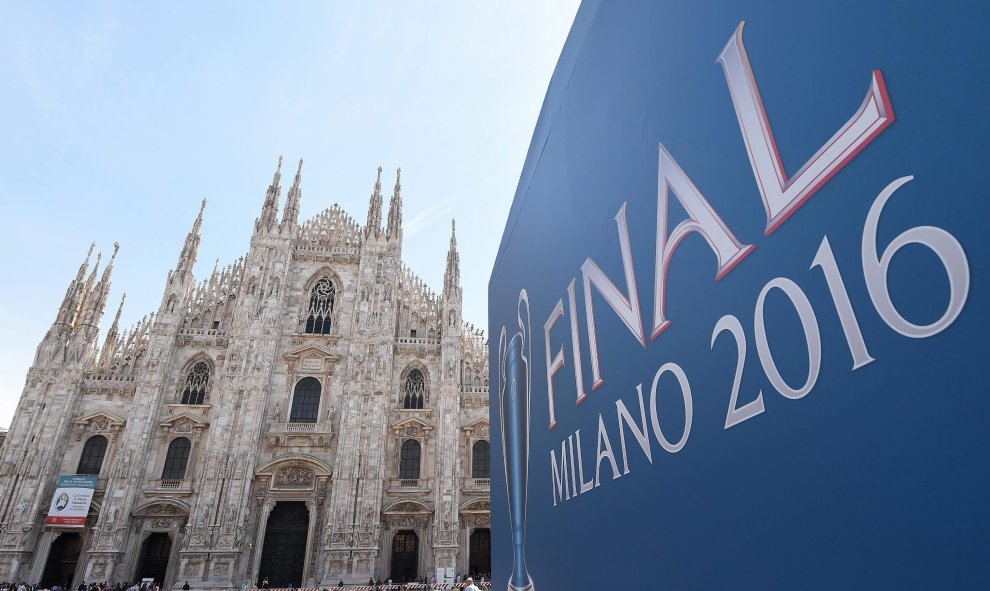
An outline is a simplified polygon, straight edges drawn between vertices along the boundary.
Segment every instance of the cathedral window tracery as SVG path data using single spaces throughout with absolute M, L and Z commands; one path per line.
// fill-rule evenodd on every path
M 490 478 L 490 443 L 486 440 L 480 440 L 474 443 L 472 450 L 472 478 Z
M 318 281 L 312 290 L 305 329 L 306 334 L 330 334 L 332 326 L 332 315 L 334 310 L 336 295 L 336 286 L 329 278 L 325 277 Z
M 321 384 L 316 378 L 310 377 L 306 377 L 299 381 L 295 386 L 289 420 L 290 423 L 316 423 L 318 415 L 321 395 Z
M 414 439 L 405 440 L 400 448 L 399 478 L 403 480 L 418 480 L 420 476 L 421 450 L 421 445 L 419 441 Z
M 207 387 L 209 383 L 210 372 L 209 367 L 206 362 L 200 361 L 195 364 L 188 374 L 182 390 L 181 404 L 204 404 Z
M 75 474 L 96 475 L 100 473 L 108 444 L 106 437 L 99 435 L 91 436 L 86 442 Z
M 403 386 L 403 409 L 423 409 L 427 398 L 427 392 L 425 380 L 422 372 L 418 369 L 412 369 L 406 376 Z
M 184 437 L 180 437 L 173 440 L 170 444 L 167 453 L 162 474 L 162 480 L 183 480 L 190 455 L 191 447 L 191 443 L 189 439 Z

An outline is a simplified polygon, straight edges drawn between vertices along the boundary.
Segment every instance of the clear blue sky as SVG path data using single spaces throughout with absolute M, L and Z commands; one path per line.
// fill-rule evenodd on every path
M 67 286 L 92 240 L 106 254 L 120 241 L 106 330 L 122 293 L 127 292 L 122 328 L 157 308 L 167 273 L 174 265 L 202 197 L 208 197 L 196 275 L 203 279 L 218 257 L 223 266 L 246 252 L 253 223 L 280 154 L 291 169 L 304 157 L 302 220 L 337 202 L 363 225 L 377 166 L 384 166 L 383 184 L 390 195 L 396 167 L 402 166 L 406 262 L 435 290 L 441 289 L 451 218 L 457 218 L 467 321 L 485 326 L 488 277 L 544 93 L 577 8 L 578 0 L 504 0 L 489 2 L 83 3 L 6 3 L 0 25 L 0 109 L 4 120 L 0 153 L 0 193 L 4 289 L 0 290 L 0 425 L 8 426 L 38 343 L 52 323 Z

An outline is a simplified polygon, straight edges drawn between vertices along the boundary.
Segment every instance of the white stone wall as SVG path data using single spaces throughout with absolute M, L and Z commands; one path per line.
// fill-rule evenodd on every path
M 244 257 L 198 283 L 191 275 L 199 242 L 199 218 L 187 239 L 175 271 L 168 273 L 160 309 L 130 330 L 118 334 L 116 321 L 101 347 L 94 329 L 79 315 L 63 314 L 40 345 L 0 458 L 0 580 L 40 581 L 50 547 L 60 534 L 43 522 L 58 475 L 75 473 L 85 443 L 92 435 L 105 435 L 109 442 L 83 539 L 74 581 L 132 581 L 143 541 L 155 533 L 167 534 L 173 543 L 165 583 L 203 588 L 234 587 L 257 579 L 269 513 L 279 501 L 305 501 L 310 515 L 303 585 L 319 586 L 389 577 L 392 538 L 398 530 L 414 530 L 419 538 L 419 575 L 430 577 L 438 566 L 468 571 L 468 538 L 475 528 L 488 526 L 489 490 L 471 477 L 471 444 L 488 437 L 487 346 L 483 335 L 462 324 L 458 261 L 453 239 L 443 293 L 429 291 L 401 262 L 401 194 L 397 183 L 388 217 L 388 232 L 374 226 L 381 217 L 380 184 L 370 205 L 371 226 L 361 227 L 335 206 L 300 226 L 294 218 L 301 195 L 298 173 L 281 221 L 276 220 L 281 176 L 276 174 Z M 331 334 L 304 334 L 311 287 L 322 276 L 331 277 L 338 288 Z M 319 380 L 323 390 L 316 424 L 288 423 L 295 383 L 308 376 Z M 169 443 L 178 437 L 187 437 L 193 445 L 184 479 L 172 483 L 160 480 Z M 423 450 L 420 481 L 413 486 L 398 479 L 399 446 L 407 437 L 420 440 Z M 423 410 L 402 410 L 403 376 L 414 365 L 427 376 L 429 399 Z M 204 405 L 179 404 L 187 372 L 199 360 L 212 369 Z M 109 291 L 109 276 L 87 283 L 83 266 L 62 308 L 82 311 L 89 294 Z

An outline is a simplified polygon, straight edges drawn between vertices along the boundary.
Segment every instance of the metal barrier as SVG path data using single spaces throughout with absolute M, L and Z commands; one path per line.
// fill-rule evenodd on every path
M 262 591 L 456 591 L 466 586 L 466 583 L 438 583 L 434 584 L 414 583 L 372 586 L 366 585 L 360 585 L 339 587 L 317 588 L 271 588 Z M 492 588 L 492 584 L 489 580 L 484 582 L 474 582 L 474 585 L 483 591 L 490 591 Z M 251 591 L 257 591 L 255 588 Z

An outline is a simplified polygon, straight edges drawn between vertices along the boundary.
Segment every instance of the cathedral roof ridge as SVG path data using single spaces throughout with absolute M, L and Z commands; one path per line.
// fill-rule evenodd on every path
M 407 263 L 403 262 L 400 267 L 399 282 L 399 288 L 407 292 L 413 292 L 419 294 L 428 299 L 433 300 L 438 304 L 440 300 L 439 292 L 433 290 Z
M 360 226 L 353 216 L 351 216 L 339 203 L 335 202 L 329 206 L 318 212 L 306 220 L 302 225 L 309 225 L 317 222 L 322 218 L 333 215 L 339 215 L 344 222 L 360 227 Z
M 362 240 L 360 224 L 337 203 L 335 203 L 305 221 L 301 226 L 296 239 L 298 244 L 303 248 L 315 250 L 328 250 L 342 245 L 347 248 L 359 248 Z

